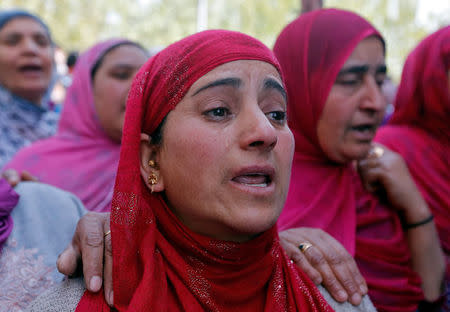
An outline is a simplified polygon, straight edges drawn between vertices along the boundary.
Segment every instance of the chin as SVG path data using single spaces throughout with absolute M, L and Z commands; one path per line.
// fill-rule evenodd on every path
M 349 148 L 349 152 L 347 154 L 347 158 L 351 160 L 359 160 L 363 159 L 367 157 L 371 148 L 371 143 L 361 143 L 363 144 L 358 144 L 350 149 Z
M 273 211 L 266 213 L 259 211 L 259 213 L 251 214 L 239 218 L 239 222 L 235 222 L 233 226 L 234 229 L 239 232 L 244 233 L 249 237 L 253 237 L 270 229 L 275 225 L 279 215 L 279 213 L 277 214 Z

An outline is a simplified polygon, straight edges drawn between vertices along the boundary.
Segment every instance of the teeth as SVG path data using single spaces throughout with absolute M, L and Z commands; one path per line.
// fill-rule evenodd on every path
M 242 183 L 242 184 L 255 187 L 267 187 L 267 183 L 258 184 L 254 184 Z

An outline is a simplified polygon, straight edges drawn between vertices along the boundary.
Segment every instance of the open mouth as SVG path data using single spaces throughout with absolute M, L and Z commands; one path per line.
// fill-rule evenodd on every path
M 42 67 L 38 65 L 33 65 L 29 64 L 31 65 L 26 65 L 19 67 L 19 71 L 25 73 L 27 73 L 32 72 L 30 73 L 42 72 Z
M 375 131 L 377 127 L 373 124 L 361 124 L 363 125 L 352 126 L 351 129 L 355 131 L 362 132 L 373 132 Z
M 257 187 L 261 187 L 261 188 L 269 186 L 272 182 L 272 177 L 270 174 L 260 173 L 247 173 L 249 174 L 245 174 L 237 176 L 232 179 L 232 181 L 248 186 Z

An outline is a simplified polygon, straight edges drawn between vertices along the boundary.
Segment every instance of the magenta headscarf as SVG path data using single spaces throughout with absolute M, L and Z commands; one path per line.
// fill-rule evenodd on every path
M 80 198 L 88 210 L 95 211 L 109 211 L 116 172 L 119 159 L 120 142 L 115 142 L 105 133 L 100 124 L 95 110 L 91 74 L 91 70 L 101 57 L 114 46 L 127 43 L 135 44 L 127 40 L 121 39 L 113 39 L 98 44 L 94 46 L 78 58 L 73 74 L 73 82 L 67 93 L 56 136 L 40 141 L 19 151 L 9 164 L 3 169 L 11 168 L 19 171 L 26 170 L 43 182 L 55 186 L 73 193 Z
M 10 214 L 19 201 L 19 196 L 13 189 L 9 183 L 4 179 L 0 179 L 0 255 L 4 244 L 7 240 L 12 231 L 13 225 L 13 220 Z
M 450 165 L 449 161 L 450 153 L 450 91 L 448 85 L 448 72 L 450 68 L 450 25 L 429 36 L 419 44 L 417 48 L 409 55 L 404 67 L 401 81 L 395 103 L 396 109 L 388 125 L 380 129 L 377 134 L 376 140 L 402 155 L 406 162 L 414 179 L 433 213 L 443 249 L 446 255 L 447 263 L 447 279 L 450 283 Z
M 287 88 L 289 125 L 294 133 L 296 145 L 289 192 L 286 204 L 278 222 L 280 230 L 304 226 L 321 228 L 338 240 L 354 256 L 363 275 L 368 283 L 370 296 L 379 311 L 414 311 L 422 297 L 420 281 L 411 268 L 409 249 L 398 216 L 394 210 L 379 203 L 378 199 L 365 191 L 351 163 L 339 164 L 330 160 L 321 148 L 317 136 L 317 125 L 329 94 L 338 73 L 357 45 L 364 39 L 370 36 L 376 36 L 385 43 L 377 30 L 363 18 L 351 12 L 333 9 L 323 9 L 302 15 L 287 26 L 280 34 L 274 47 L 274 51 L 280 63 Z

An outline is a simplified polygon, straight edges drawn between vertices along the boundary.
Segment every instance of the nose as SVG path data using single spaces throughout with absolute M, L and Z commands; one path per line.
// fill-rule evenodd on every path
M 365 90 L 364 97 L 361 103 L 360 108 L 372 114 L 381 112 L 385 111 L 387 104 L 386 100 L 382 93 L 381 89 L 378 85 L 374 77 L 369 75 L 365 80 L 364 85 Z
M 272 151 L 277 144 L 278 138 L 276 130 L 268 118 L 257 104 L 253 104 L 251 108 L 247 106 L 244 110 L 241 111 L 240 121 L 241 125 L 241 148 L 248 150 L 259 150 L 265 152 Z
M 27 54 L 35 54 L 37 53 L 39 48 L 37 43 L 31 38 L 25 37 L 27 38 L 24 38 L 22 46 L 23 48 L 23 52 Z

